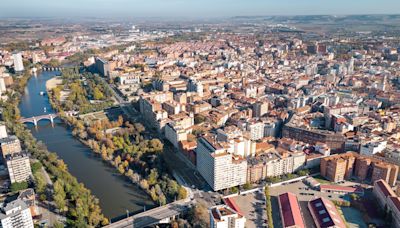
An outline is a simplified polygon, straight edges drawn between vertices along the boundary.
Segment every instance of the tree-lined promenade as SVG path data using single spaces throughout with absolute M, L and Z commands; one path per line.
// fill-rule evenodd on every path
M 61 113 L 61 118 L 73 127 L 73 134 L 88 146 L 106 162 L 113 166 L 123 175 L 146 191 L 154 202 L 160 205 L 164 205 L 168 202 L 181 199 L 186 198 L 186 190 L 177 184 L 167 173 L 167 167 L 165 167 L 163 160 L 163 143 L 158 139 L 147 139 L 145 136 L 145 127 L 139 123 L 131 123 L 124 120 L 121 115 L 116 121 L 110 121 L 107 119 L 90 122 L 86 122 L 75 117 L 62 115 L 64 112 L 73 110 L 82 113 L 90 111 L 97 111 L 110 106 L 110 100 L 109 92 L 106 86 L 98 82 L 96 76 L 89 74 L 82 75 L 75 69 L 62 71 L 62 77 L 63 83 L 49 92 L 50 101 L 54 109 Z M 71 91 L 69 95 L 65 100 L 61 100 L 60 93 L 64 90 Z M 96 100 L 96 103 L 88 102 L 89 99 Z

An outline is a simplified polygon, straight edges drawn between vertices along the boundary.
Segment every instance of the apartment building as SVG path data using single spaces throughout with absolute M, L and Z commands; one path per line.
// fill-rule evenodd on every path
M 264 180 L 268 177 L 273 177 L 295 172 L 299 170 L 304 166 L 306 159 L 306 155 L 302 152 L 290 152 L 286 151 L 280 152 L 274 151 L 271 152 L 260 154 L 254 157 L 249 157 L 248 159 L 247 178 L 248 182 L 254 183 L 259 181 Z
M 359 180 L 364 181 L 369 179 L 373 182 L 380 179 L 387 181 L 389 185 L 394 186 L 396 182 L 399 168 L 397 165 L 394 165 L 376 158 L 364 156 L 353 152 L 349 152 L 347 153 L 334 155 L 327 157 L 321 159 L 320 169 L 321 175 L 330 180 L 336 182 L 342 181 L 349 178 L 354 177 L 358 178 Z
M 354 154 L 346 153 L 347 154 L 326 157 L 321 159 L 320 166 L 321 175 L 330 180 L 334 182 L 339 182 L 351 177 L 353 172 L 354 163 L 356 158 L 352 155 Z
M 20 140 L 14 135 L 12 135 L 5 138 L 1 138 L 0 140 L 0 144 L 1 152 L 4 158 L 7 155 L 21 152 L 21 147 Z
M 252 140 L 258 140 L 263 138 L 264 136 L 264 123 L 262 122 L 251 122 L 247 124 L 247 130 L 249 133 L 251 141 Z
M 227 151 L 229 147 L 223 142 L 217 141 L 215 136 L 203 136 L 198 139 L 196 151 L 196 165 L 199 172 L 214 191 L 221 190 L 236 186 L 245 184 L 246 182 L 247 161 L 242 157 L 231 154 Z
M 252 111 L 253 117 L 261 117 L 268 112 L 268 106 L 269 106 L 267 102 L 257 102 L 253 104 L 252 107 L 253 113 Z
M 32 175 L 31 168 L 28 155 L 24 153 L 19 153 L 17 154 L 8 155 L 5 157 L 7 168 L 8 170 L 11 183 L 20 182 L 26 181 L 30 179 Z
M 20 199 L 18 199 L 6 204 L 2 209 L 0 213 L 0 223 L 2 228 L 33 228 L 34 226 L 31 213 L 29 208 L 25 202 Z
M 209 212 L 210 216 L 210 227 L 213 228 L 245 228 L 246 218 L 230 207 L 226 205 L 219 205 L 211 208 L 210 208 Z
M 344 148 L 345 140 L 344 136 L 340 134 L 334 133 L 329 131 L 314 129 L 309 129 L 302 127 L 298 127 L 293 124 L 288 124 L 283 127 L 282 134 L 283 137 L 290 138 L 300 141 L 308 143 L 314 145 L 318 143 L 324 143 L 330 148 L 332 153 L 342 152 Z

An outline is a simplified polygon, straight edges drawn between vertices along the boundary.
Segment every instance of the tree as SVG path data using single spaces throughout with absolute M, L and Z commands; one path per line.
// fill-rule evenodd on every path
M 28 183 L 25 181 L 21 182 L 15 182 L 11 184 L 11 191 L 14 192 L 15 192 L 29 188 L 28 187 Z
M 207 208 L 204 203 L 200 202 L 197 203 L 191 208 L 188 213 L 188 220 L 190 224 L 193 224 L 193 226 L 205 227 L 209 227 L 209 217 Z
M 273 228 L 275 226 L 273 226 L 272 209 L 271 200 L 270 196 L 269 187 L 267 186 L 265 186 L 265 190 L 264 190 L 266 201 L 266 208 L 267 214 L 268 226 L 269 228 Z
M 93 93 L 93 98 L 96 100 L 100 100 L 104 99 L 104 95 L 97 86 L 96 88 L 95 86 Z
M 42 168 L 42 164 L 40 162 L 36 162 L 32 164 L 31 167 L 32 173 L 34 174 L 39 170 Z
M 36 192 L 40 194 L 40 193 L 44 193 L 46 189 L 46 183 L 41 173 L 37 172 L 35 174 L 34 172 L 35 186 Z
M 152 169 L 150 172 L 150 173 L 147 179 L 149 185 L 151 186 L 156 184 L 157 182 L 158 177 L 158 173 L 156 169 Z
M 66 194 L 64 190 L 64 185 L 62 181 L 58 180 L 54 183 L 54 197 L 53 195 L 54 201 L 58 209 L 62 212 L 64 212 L 66 207 Z
M 178 200 L 182 199 L 186 199 L 187 197 L 187 192 L 185 188 L 181 186 L 179 189 L 178 196 Z
M 248 182 L 244 184 L 243 187 L 246 191 L 247 190 L 251 189 L 252 186 L 251 183 Z

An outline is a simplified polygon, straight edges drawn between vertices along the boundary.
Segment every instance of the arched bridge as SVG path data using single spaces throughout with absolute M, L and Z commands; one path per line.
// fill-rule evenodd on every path
M 33 123 L 36 127 L 38 123 L 38 122 L 42 120 L 49 120 L 53 125 L 55 117 L 56 118 L 60 116 L 59 115 L 58 113 L 51 113 L 47 114 L 38 116 L 35 116 L 27 118 L 21 118 L 19 121 L 22 123 Z M 65 115 L 68 116 L 72 116 L 77 114 L 79 112 L 73 111 L 69 111 L 71 112 L 65 112 Z

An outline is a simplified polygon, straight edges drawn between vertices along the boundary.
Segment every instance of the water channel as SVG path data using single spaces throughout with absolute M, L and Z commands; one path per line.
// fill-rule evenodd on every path
M 104 163 L 92 153 L 92 151 L 78 140 L 72 136 L 71 129 L 59 120 L 57 118 L 53 127 L 50 122 L 45 120 L 39 121 L 37 128 L 31 124 L 27 124 L 35 138 L 45 143 L 50 152 L 55 152 L 66 163 L 71 174 L 77 178 L 79 182 L 83 183 L 100 201 L 100 205 L 105 216 L 110 219 L 126 215 L 127 211 L 130 213 L 137 213 L 150 208 L 154 207 L 154 205 L 147 195 L 140 189 L 136 186 L 132 185 L 113 168 Z M 19 107 L 22 117 L 31 117 L 50 113 L 54 113 L 47 96 L 40 95 L 40 92 L 46 90 L 46 81 L 53 78 L 58 72 L 41 72 L 36 76 L 32 76 L 29 80 Z

